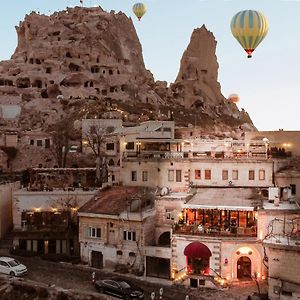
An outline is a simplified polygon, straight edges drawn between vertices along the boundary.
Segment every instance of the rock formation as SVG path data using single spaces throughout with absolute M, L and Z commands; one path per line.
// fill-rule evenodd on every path
M 215 52 L 217 44 L 212 34 L 204 26 L 193 31 L 190 43 L 182 58 L 180 70 L 175 83 L 168 86 L 166 82 L 160 81 L 155 82 L 150 71 L 146 70 L 143 59 L 141 46 L 131 19 L 122 13 L 106 12 L 99 7 L 87 8 L 75 7 L 47 16 L 32 12 L 16 27 L 18 38 L 17 47 L 10 60 L 0 62 L 0 105 L 19 105 L 22 111 L 14 121 L 13 126 L 18 127 L 21 135 L 28 130 L 37 130 L 46 131 L 49 126 L 66 117 L 75 121 L 85 117 L 112 118 L 121 116 L 124 121 L 135 123 L 153 118 L 166 119 L 172 116 L 178 125 L 185 126 L 195 124 L 207 131 L 219 133 L 223 131 L 239 134 L 244 130 L 255 130 L 250 118 L 244 111 L 240 112 L 235 104 L 229 103 L 221 93 L 218 81 L 218 65 Z M 2 129 L 9 123 L 2 121 L 0 125 Z

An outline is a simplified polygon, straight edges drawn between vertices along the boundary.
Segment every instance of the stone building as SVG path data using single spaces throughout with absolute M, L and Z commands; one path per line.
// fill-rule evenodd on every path
M 144 188 L 136 187 L 113 187 L 99 192 L 96 196 L 79 209 L 79 238 L 81 253 L 81 260 L 94 267 L 101 268 L 113 268 L 122 267 L 128 270 L 142 274 L 144 273 L 145 246 L 153 243 L 154 220 L 155 216 L 153 191 Z
M 12 214 L 13 216 L 13 231 L 12 229 L 14 247 L 22 251 L 40 255 L 45 254 L 58 255 L 62 254 L 69 255 L 79 255 L 78 234 L 77 209 L 93 197 L 95 190 L 91 191 L 84 191 L 81 189 L 75 189 L 70 191 L 66 191 L 59 189 L 32 191 L 25 189 L 15 190 L 13 194 Z

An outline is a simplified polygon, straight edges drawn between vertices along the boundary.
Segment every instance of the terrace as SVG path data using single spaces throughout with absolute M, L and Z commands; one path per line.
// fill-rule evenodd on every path
M 182 210 L 178 216 L 178 222 L 174 224 L 173 234 L 183 234 L 218 237 L 257 237 L 257 207 L 262 206 L 262 194 L 258 188 L 238 188 L 234 189 L 226 188 L 203 188 L 198 190 L 196 194 L 184 205 Z

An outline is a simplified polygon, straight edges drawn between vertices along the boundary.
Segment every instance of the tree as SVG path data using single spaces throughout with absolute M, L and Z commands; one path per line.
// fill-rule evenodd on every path
M 104 147 L 106 139 L 111 136 L 114 130 L 113 126 L 103 127 L 98 125 L 90 126 L 88 131 L 84 133 L 84 137 L 87 145 L 92 151 L 96 159 L 96 186 L 102 187 L 103 182 L 107 177 L 107 167 L 105 154 Z
M 49 132 L 51 133 L 52 139 L 51 151 L 55 158 L 57 162 L 58 166 L 64 168 L 66 165 L 67 158 L 71 145 L 71 140 L 76 136 L 76 132 L 73 126 L 73 122 L 69 119 L 63 119 L 50 127 Z

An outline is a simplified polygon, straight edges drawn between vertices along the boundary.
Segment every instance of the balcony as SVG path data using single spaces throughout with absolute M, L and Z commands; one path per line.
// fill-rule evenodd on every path
M 267 157 L 265 152 L 255 152 L 251 153 L 243 152 L 214 152 L 208 151 L 204 152 L 194 151 L 154 151 L 156 150 L 150 151 L 145 151 L 141 150 L 139 151 L 127 151 L 123 152 L 123 159 L 132 160 L 137 159 L 148 160 L 146 159 L 152 160 L 175 159 L 184 159 L 203 160 L 212 159 L 216 160 L 221 159 L 226 159 L 233 160 L 240 159 L 238 160 L 247 159 L 256 159 L 254 160 L 261 159 L 266 159 Z
M 246 227 L 233 227 L 229 228 L 226 230 L 224 230 L 217 226 L 205 227 L 199 227 L 199 225 L 190 225 L 184 224 L 180 225 L 176 224 L 173 229 L 173 234 L 190 235 L 200 236 L 217 237 L 223 238 L 240 237 L 256 237 L 257 235 L 257 230 L 256 226 Z

